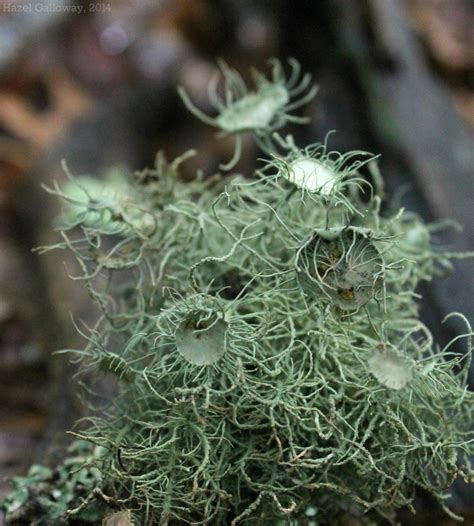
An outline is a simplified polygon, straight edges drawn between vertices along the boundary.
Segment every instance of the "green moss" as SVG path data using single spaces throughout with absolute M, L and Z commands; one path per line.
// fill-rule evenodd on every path
M 56 526 L 60 524 L 67 524 L 68 510 L 76 507 L 80 508 L 75 515 L 76 519 L 84 524 L 97 524 L 105 512 L 106 508 L 103 502 L 95 500 L 88 506 L 81 506 L 81 501 L 89 496 L 92 491 L 102 483 L 101 471 L 96 467 L 101 455 L 100 448 L 92 447 L 90 443 L 79 440 L 73 443 L 69 449 L 67 460 L 55 469 L 51 469 L 40 465 L 31 465 L 28 474 L 22 477 L 15 477 L 11 482 L 13 489 L 3 502 L 2 507 L 5 511 L 8 524 L 31 524 Z

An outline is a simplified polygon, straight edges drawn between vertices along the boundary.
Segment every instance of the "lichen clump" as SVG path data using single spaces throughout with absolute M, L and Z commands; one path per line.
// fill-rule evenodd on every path
M 69 207 L 67 194 L 62 193 L 69 222 L 77 227 L 63 232 L 64 241 L 56 246 L 71 250 L 79 260 L 87 286 L 102 310 L 102 318 L 89 334 L 87 348 L 73 352 L 81 367 L 100 382 L 101 374 L 117 374 L 120 389 L 107 408 L 87 418 L 80 436 L 102 448 L 103 456 L 96 463 L 102 474 L 102 491 L 110 495 L 141 524 L 307 524 L 330 524 L 347 513 L 393 521 L 397 507 L 412 506 L 416 489 L 428 491 L 443 504 L 448 487 L 458 475 L 469 478 L 472 447 L 473 395 L 466 388 L 471 348 L 469 326 L 466 333 L 469 348 L 465 356 L 436 348 L 428 328 L 419 320 L 416 289 L 420 280 L 430 280 L 449 264 L 451 255 L 433 249 L 429 240 L 437 225 L 426 226 L 413 214 L 386 206 L 381 214 L 381 199 L 367 181 L 363 166 L 375 159 L 361 151 L 345 155 L 328 151 L 326 144 L 300 150 L 289 135 L 284 139 L 270 126 L 266 136 L 263 129 L 254 130 L 268 160 L 252 177 L 217 175 L 184 183 L 179 179 L 176 161 L 168 165 L 160 153 L 155 168 L 131 177 L 122 189 L 127 205 L 94 223 L 82 208 Z M 324 170 L 317 183 L 303 184 L 309 157 Z M 124 227 L 110 232 L 102 222 L 106 217 Z M 289 88 L 294 90 L 299 72 L 295 67 Z M 97 195 L 87 201 L 92 213 L 96 210 Z M 143 209 L 146 222 L 136 220 Z

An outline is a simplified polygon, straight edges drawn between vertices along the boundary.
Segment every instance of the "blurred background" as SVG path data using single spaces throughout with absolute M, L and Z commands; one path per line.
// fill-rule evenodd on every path
M 474 250 L 474 2 L 465 0 L 119 0 L 91 2 L 1 0 L 0 11 L 0 499 L 8 489 L 7 478 L 26 471 L 33 461 L 53 463 L 61 458 L 66 432 L 82 412 L 76 397 L 71 368 L 53 351 L 81 345 L 70 318 L 92 320 L 95 314 L 81 284 L 68 279 L 61 254 L 38 256 L 31 248 L 55 242 L 52 220 L 57 212 L 57 201 L 49 198 L 39 185 L 64 180 L 60 160 L 66 159 L 72 174 L 102 176 L 110 170 L 137 170 L 151 164 L 159 147 L 171 158 L 192 147 L 201 153 L 187 164 L 183 177 L 192 177 L 198 168 L 209 174 L 232 155 L 232 141 L 215 140 L 215 132 L 187 113 L 176 93 L 176 84 L 182 84 L 200 108 L 208 112 L 207 83 L 216 70 L 216 57 L 221 57 L 248 78 L 250 65 L 265 69 L 269 57 L 295 57 L 320 87 L 318 95 L 304 112 L 313 119 L 309 127 L 290 129 L 301 143 L 320 142 L 331 129 L 330 150 L 362 149 L 382 154 L 380 165 L 386 184 L 386 193 L 427 220 L 451 218 L 464 225 L 464 232 L 449 230 L 436 236 L 437 245 L 452 250 Z M 440 321 L 449 311 L 461 311 L 474 322 L 474 264 L 463 260 L 452 276 L 422 288 L 421 314 L 441 346 L 463 329 L 453 320 L 441 326 Z M 473 520 L 474 490 L 457 483 L 452 504 Z M 449 519 L 438 518 L 427 499 L 420 499 L 417 520 L 406 518 L 406 524 L 450 524 Z M 258 152 L 250 143 L 236 170 L 250 174 Z

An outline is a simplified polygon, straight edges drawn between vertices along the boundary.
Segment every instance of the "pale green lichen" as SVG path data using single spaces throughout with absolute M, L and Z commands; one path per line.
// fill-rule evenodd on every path
M 72 250 L 80 263 L 86 284 L 102 311 L 102 318 L 88 336 L 86 348 L 72 352 L 84 370 L 118 375 L 120 389 L 107 408 L 87 417 L 80 435 L 103 448 L 101 468 L 104 484 L 140 524 L 277 524 L 304 524 L 309 515 L 314 524 L 330 524 L 349 512 L 394 521 L 394 510 L 412 505 L 416 489 L 423 488 L 443 503 L 449 486 L 457 476 L 471 477 L 473 395 L 466 388 L 471 353 L 470 326 L 464 335 L 469 343 L 465 357 L 451 352 L 449 345 L 439 353 L 428 330 L 419 319 L 416 288 L 420 280 L 430 280 L 457 255 L 433 250 L 429 239 L 434 228 L 402 209 L 381 214 L 381 202 L 360 169 L 375 158 L 362 152 L 328 152 L 326 144 L 298 149 L 292 138 L 275 136 L 267 118 L 256 139 L 270 158 L 254 178 L 219 176 L 184 183 L 179 180 L 176 162 L 168 165 L 161 154 L 154 168 L 136 175 L 127 182 L 127 201 L 132 210 L 144 209 L 151 220 L 139 225 L 129 211 L 112 217 L 115 205 L 105 206 L 111 224 L 123 224 L 113 237 L 104 224 L 90 225 L 88 212 L 95 213 L 96 198 L 80 201 L 87 210 L 74 218 L 77 228 L 62 233 L 64 241 L 54 247 Z M 306 171 L 307 158 L 324 166 L 324 177 L 307 182 L 296 170 Z M 57 187 L 56 192 L 68 202 L 71 197 Z
M 317 160 L 309 158 L 295 159 L 288 167 L 287 172 L 282 174 L 286 178 L 297 186 L 310 192 L 319 192 L 322 194 L 330 194 L 334 187 L 337 181 L 337 174 L 329 167 Z
M 367 236 L 352 228 L 346 229 L 317 229 L 299 250 L 296 263 L 298 280 L 302 288 L 312 300 L 329 301 L 344 310 L 354 310 L 368 303 L 382 287 L 384 269 L 383 258 L 372 240 Z
M 413 377 L 413 362 L 405 356 L 401 356 L 393 349 L 387 349 L 382 345 L 374 351 L 368 362 L 369 368 L 371 372 L 380 383 L 391 389 L 398 390 L 404 388 Z
M 219 97 L 217 90 L 217 77 L 209 85 L 208 95 L 210 103 L 218 113 L 216 117 L 210 117 L 197 108 L 192 102 L 183 87 L 178 88 L 178 92 L 187 108 L 200 120 L 219 129 L 224 133 L 236 136 L 234 156 L 226 165 L 221 165 L 222 169 L 229 170 L 233 168 L 240 158 L 241 146 L 240 134 L 247 132 L 252 132 L 266 143 L 271 132 L 281 128 L 288 123 L 307 123 L 307 118 L 292 115 L 291 112 L 309 102 L 315 95 L 318 89 L 314 86 L 310 87 L 311 77 L 308 73 L 300 77 L 300 66 L 296 60 L 288 59 L 291 71 L 287 79 L 282 64 L 276 59 L 271 61 L 271 80 L 256 70 L 251 70 L 255 86 L 255 91 L 249 91 L 239 73 L 229 68 L 225 62 L 220 61 L 220 67 L 224 80 L 224 98 Z

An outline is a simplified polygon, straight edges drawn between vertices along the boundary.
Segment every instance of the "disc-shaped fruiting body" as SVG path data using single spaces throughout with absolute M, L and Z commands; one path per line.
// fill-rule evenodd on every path
M 309 192 L 318 192 L 324 195 L 330 194 L 338 180 L 338 173 L 330 166 L 319 160 L 308 157 L 301 157 L 290 161 L 283 169 L 281 175 L 300 188 Z
M 403 224 L 402 228 L 403 234 L 400 240 L 404 249 L 418 254 L 422 253 L 430 248 L 430 234 L 428 228 L 421 221 L 414 219 Z
M 79 226 L 99 233 L 111 235 L 118 234 L 125 234 L 134 231 L 147 236 L 156 230 L 156 222 L 152 213 L 145 211 L 134 199 L 134 191 L 123 172 L 118 169 L 110 169 L 101 180 L 86 176 L 72 177 L 62 189 L 56 183 L 54 189 L 48 189 L 48 191 L 61 197 L 64 203 L 64 211 L 57 219 L 58 226 L 65 230 Z
M 225 132 L 230 134 L 270 128 L 275 116 L 281 112 L 289 101 L 290 95 L 283 85 L 275 84 L 265 81 L 257 92 L 249 93 L 231 105 L 224 107 L 221 112 L 216 118 L 216 126 Z
M 269 79 L 257 70 L 252 70 L 255 90 L 249 91 L 240 75 L 221 61 L 220 66 L 224 81 L 224 98 L 220 97 L 217 92 L 216 81 L 209 86 L 209 100 L 211 104 L 218 113 L 216 117 L 210 117 L 199 110 L 192 102 L 183 88 L 179 88 L 178 92 L 186 106 L 192 113 L 202 121 L 218 128 L 226 134 L 237 134 L 248 131 L 259 133 L 267 133 L 280 128 L 288 122 L 298 122 L 302 120 L 291 115 L 291 111 L 310 101 L 316 95 L 316 88 L 310 85 L 311 77 L 308 73 L 300 77 L 300 67 L 297 61 L 290 59 L 291 72 L 287 79 L 281 64 L 278 60 L 272 60 L 272 73 Z
M 351 192 L 355 192 L 367 185 L 367 181 L 359 173 L 359 169 L 376 158 L 368 152 L 360 151 L 354 151 L 343 154 L 336 151 L 328 151 L 326 142 L 313 144 L 301 149 L 296 146 L 290 134 L 283 138 L 274 133 L 274 139 L 278 141 L 279 145 L 289 152 L 283 156 L 273 154 L 262 170 L 266 177 L 275 180 L 286 180 L 303 194 L 308 194 L 332 199 L 332 206 L 342 205 L 353 213 L 358 213 L 355 205 L 349 197 Z
M 390 389 L 397 390 L 404 388 L 413 377 L 413 362 L 406 357 L 401 355 L 394 349 L 382 345 L 374 351 L 368 362 L 369 369 L 372 374 L 381 384 Z
M 381 290 L 383 277 L 383 259 L 369 233 L 360 229 L 351 227 L 347 228 L 317 229 L 298 251 L 296 261 L 297 278 L 301 288 L 309 298 L 324 299 L 344 310 L 354 310 L 364 305 Z
M 78 225 L 83 225 L 88 228 L 96 228 L 107 233 L 121 233 L 125 226 L 113 218 L 120 215 L 123 208 L 121 204 L 126 197 L 127 185 L 125 177 L 119 172 L 110 172 L 103 180 L 86 176 L 75 177 L 67 182 L 61 194 L 64 200 L 64 210 L 58 221 L 62 228 L 72 228 Z
M 213 315 L 208 318 L 201 318 L 202 313 L 196 312 L 191 312 L 183 321 L 178 328 L 175 334 L 177 348 L 182 357 L 190 363 L 194 365 L 210 365 L 217 362 L 224 354 L 226 347 L 226 336 L 228 328 L 228 323 L 222 318 L 217 318 Z
M 221 303 L 218 299 L 206 294 L 193 294 L 186 297 L 172 297 L 173 306 L 168 309 L 164 309 L 157 320 L 157 326 L 162 336 L 160 343 L 162 347 L 178 353 L 182 359 L 193 365 L 202 366 L 214 364 L 221 359 L 231 343 L 230 332 L 230 323 L 226 316 Z

